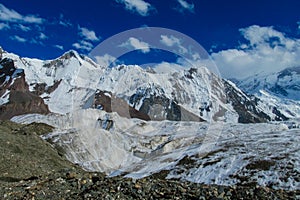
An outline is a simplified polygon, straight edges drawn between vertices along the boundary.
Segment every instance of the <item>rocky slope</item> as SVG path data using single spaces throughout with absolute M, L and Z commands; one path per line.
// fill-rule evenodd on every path
M 71 167 L 72 165 L 62 156 L 47 142 L 41 139 L 39 135 L 45 134 L 51 132 L 53 128 L 45 124 L 38 124 L 34 123 L 29 125 L 24 125 L 18 124 L 8 121 L 0 121 L 0 150 L 1 154 L 0 161 L 0 181 L 5 182 L 17 182 L 23 180 L 36 179 L 40 176 L 45 176 L 53 172 L 56 172 L 66 167 Z

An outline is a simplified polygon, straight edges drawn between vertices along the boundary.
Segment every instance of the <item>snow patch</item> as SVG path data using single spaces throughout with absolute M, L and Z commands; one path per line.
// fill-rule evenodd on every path
M 4 94 L 0 97 L 0 106 L 5 104 L 8 103 L 9 103 L 9 92 L 10 94 L 9 90 L 6 90 Z

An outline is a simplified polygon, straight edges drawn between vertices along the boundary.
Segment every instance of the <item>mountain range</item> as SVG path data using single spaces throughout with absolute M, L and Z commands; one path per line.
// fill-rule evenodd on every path
M 121 65 L 111 68 L 102 67 L 86 56 L 80 55 L 75 51 L 69 51 L 57 59 L 44 61 L 36 59 L 25 58 L 3 51 L 0 72 L 0 99 L 1 119 L 9 119 L 15 115 L 30 113 L 57 113 L 64 114 L 76 109 L 99 108 L 109 112 L 116 112 L 125 117 L 151 120 L 198 121 L 218 121 L 247 123 L 264 122 L 275 120 L 285 120 L 299 117 L 299 105 L 297 98 L 299 87 L 298 68 L 288 69 L 278 74 L 275 82 L 272 75 L 264 77 L 248 79 L 240 82 L 236 85 L 232 82 L 221 78 L 204 68 L 192 68 L 170 73 L 157 73 L 155 69 L 143 68 L 139 66 L 131 66 Z M 285 102 L 291 103 L 290 107 L 286 103 L 268 104 L 261 98 L 260 93 L 271 95 L 273 99 L 284 97 L 288 98 Z
M 0 65 L 0 119 L 28 124 L 33 122 L 49 124 L 55 128 L 51 133 L 43 135 L 42 138 L 61 149 L 69 160 L 90 171 L 101 171 L 110 176 L 120 175 L 135 178 L 139 178 L 163 171 L 167 172 L 165 177 L 200 183 L 229 184 L 257 182 L 262 185 L 273 185 L 277 188 L 299 189 L 299 146 L 298 142 L 299 132 L 300 104 L 297 98 L 298 82 L 297 68 L 287 69 L 278 74 L 273 74 L 263 77 L 237 81 L 224 79 L 211 72 L 206 67 L 191 68 L 175 71 L 158 71 L 154 68 L 146 68 L 135 65 L 120 65 L 113 67 L 102 67 L 88 57 L 71 50 L 54 60 L 43 60 L 20 57 L 12 53 L 2 51 Z

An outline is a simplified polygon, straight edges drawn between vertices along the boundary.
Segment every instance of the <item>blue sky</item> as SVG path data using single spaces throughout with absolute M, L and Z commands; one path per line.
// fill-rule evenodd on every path
M 268 45 L 269 57 L 291 54 L 290 60 L 272 68 L 279 69 L 295 65 L 298 61 L 300 30 L 300 16 L 299 12 L 300 0 L 254 0 L 250 1 L 242 0 L 119 0 L 87 0 L 83 1 L 57 0 L 46 1 L 34 0 L 23 1 L 15 0 L 2 0 L 0 4 L 0 45 L 7 51 L 15 53 L 21 56 L 45 59 L 52 59 L 60 56 L 63 52 L 74 49 L 83 54 L 88 54 L 93 48 L 106 39 L 125 30 L 146 26 L 153 27 L 161 27 L 175 30 L 190 36 L 203 46 L 211 55 L 217 64 L 224 66 L 221 71 L 229 76 L 230 72 L 229 68 L 237 70 L 238 66 L 241 65 L 248 69 L 255 65 L 270 67 L 274 63 L 279 64 L 277 60 L 267 61 L 261 60 L 262 53 L 266 53 L 266 49 Z M 248 62 L 242 63 L 244 59 Z

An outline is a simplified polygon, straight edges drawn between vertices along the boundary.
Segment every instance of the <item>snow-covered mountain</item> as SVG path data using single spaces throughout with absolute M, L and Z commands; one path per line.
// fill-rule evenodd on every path
M 292 68 L 287 68 L 281 71 L 275 73 L 267 74 L 258 74 L 254 76 L 249 77 L 243 80 L 234 80 L 238 87 L 249 94 L 254 95 L 258 98 L 258 103 L 268 115 L 272 117 L 272 119 L 277 119 L 279 118 L 284 120 L 288 118 L 300 118 L 299 112 L 300 110 L 300 103 L 299 105 L 300 97 L 300 67 L 294 67 Z M 275 114 L 279 112 L 282 114 Z
M 246 91 L 251 94 L 257 93 L 261 90 L 264 90 L 276 96 L 283 98 L 300 101 L 300 66 L 297 67 L 289 68 L 283 70 L 276 73 L 266 74 L 257 74 L 254 76 L 249 77 L 243 80 L 238 81 L 237 84 L 242 90 Z
M 74 51 L 70 51 L 56 59 L 46 61 L 28 58 L 22 58 L 12 53 L 2 52 L 3 57 L 0 62 L 0 119 L 8 119 L 21 123 L 42 122 L 55 127 L 54 132 L 41 136 L 64 152 L 69 160 L 91 171 L 101 171 L 111 176 L 120 175 L 138 178 L 164 171 L 166 177 L 202 183 L 227 184 L 250 184 L 254 182 L 279 188 L 292 189 L 300 189 L 299 142 L 299 101 L 293 100 L 288 102 L 277 97 L 276 101 L 272 101 L 274 97 L 265 92 L 263 96 L 247 95 L 232 82 L 222 79 L 203 67 L 168 72 L 134 66 L 121 65 L 110 68 L 101 67 L 88 57 L 80 55 Z M 288 118 L 292 118 L 295 121 L 277 122 Z
M 28 88 L 27 92 L 39 98 L 43 99 L 44 113 L 50 112 L 64 114 L 69 113 L 74 110 L 90 108 L 94 108 L 103 109 L 109 112 L 118 112 L 121 116 L 130 118 L 135 117 L 143 119 L 154 120 L 197 121 L 215 121 L 238 122 L 246 123 L 253 122 L 265 122 L 275 118 L 263 110 L 263 106 L 259 105 L 257 99 L 254 99 L 241 91 L 230 81 L 224 80 L 209 71 L 205 68 L 193 68 L 167 73 L 161 73 L 138 66 L 130 66 L 122 65 L 111 68 L 105 68 L 100 66 L 87 57 L 80 55 L 75 51 L 69 51 L 57 59 L 44 61 L 36 59 L 22 58 L 11 53 L 3 52 L 2 57 L 10 60 L 12 64 L 11 73 L 2 67 L 0 72 L 1 74 L 1 105 L 2 109 L 9 105 L 13 96 L 10 87 L 14 81 L 21 78 Z M 275 115 L 279 119 L 283 119 L 282 114 L 279 110 Z M 9 114 L 6 118 L 13 117 Z M 15 74 L 22 74 L 18 76 Z

